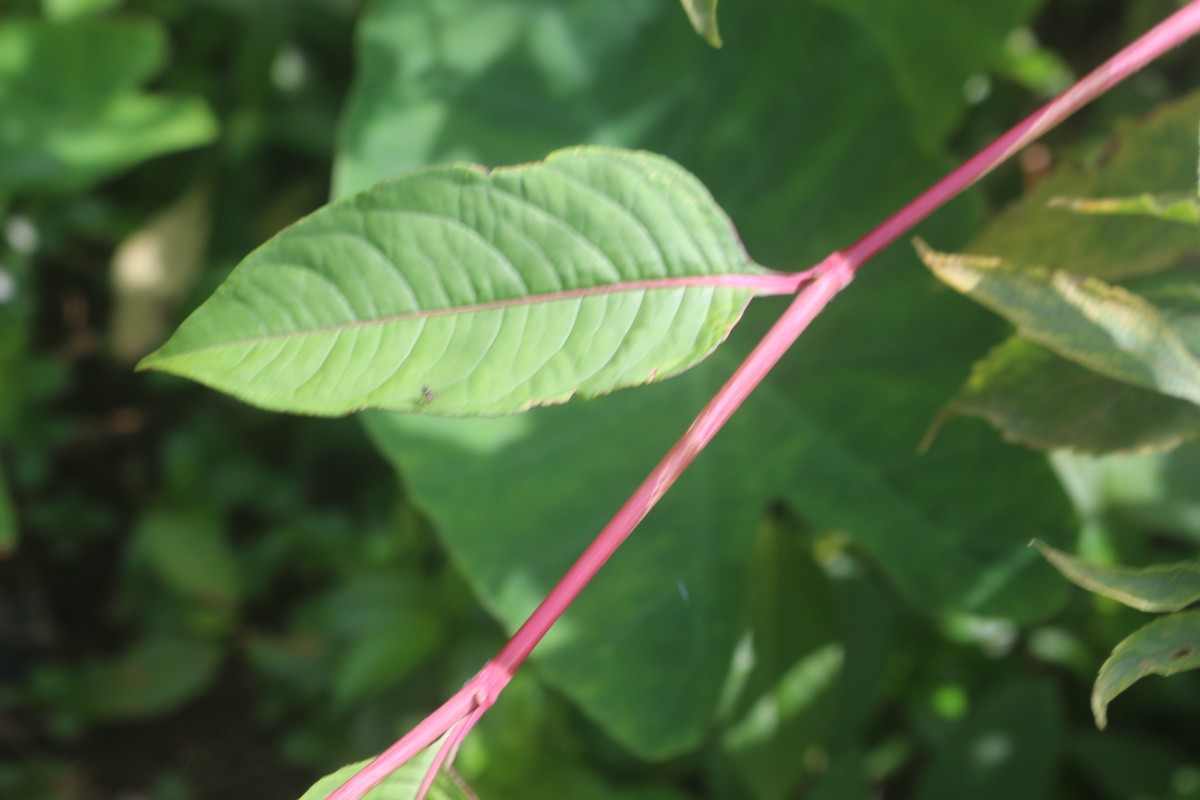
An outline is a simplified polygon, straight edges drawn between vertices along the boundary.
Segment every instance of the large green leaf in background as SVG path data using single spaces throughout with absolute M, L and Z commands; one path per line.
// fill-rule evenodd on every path
M 1056 766 L 1062 745 L 1063 721 L 1055 688 L 1047 679 L 1027 680 L 997 687 L 983 697 L 970 716 L 952 730 L 946 744 L 924 774 L 915 795 L 918 800 L 957 800 L 962 797 L 977 800 L 1007 800 L 1020 797 L 1030 800 L 1051 800 Z
M 703 359 L 726 337 L 754 293 L 756 278 L 764 290 L 781 282 L 749 259 L 729 221 L 694 177 L 660 155 L 585 146 L 556 152 L 542 162 L 488 171 L 472 165 L 433 167 L 405 174 L 315 212 L 252 253 L 166 343 L 140 365 L 190 377 L 267 408 L 313 414 L 342 414 L 369 407 L 447 415 L 499 415 L 671 377 Z
M 152 22 L 99 21 L 84 20 L 58 23 L 11 22 L 0 25 L 0 106 L 5 110 L 0 129 L 0 190 L 73 191 L 156 155 L 209 142 L 216 135 L 216 123 L 208 107 L 200 99 L 140 92 L 138 87 L 160 69 L 167 56 L 167 43 L 162 29 Z
M 959 120 L 963 110 L 962 99 L 967 78 L 992 68 L 1002 49 L 1003 35 L 1026 20 L 1040 4 L 1040 0 L 995 0 L 979 3 L 954 3 L 943 0 L 816 0 L 832 7 L 842 9 L 872 35 L 894 66 L 894 78 L 905 101 L 915 112 L 914 128 L 921 139 L 936 148 Z
M 755 528 L 770 502 L 783 500 L 816 529 L 847 531 L 911 601 L 929 609 L 953 608 L 1032 619 L 1052 612 L 1067 590 L 1025 545 L 1033 534 L 1062 538 L 1067 510 L 1043 461 L 1004 446 L 984 427 L 955 426 L 924 458 L 914 454 L 924 429 L 967 370 L 971 357 L 999 334 L 997 322 L 936 285 L 904 250 L 870 267 L 831 307 L 588 589 L 535 654 L 544 674 L 620 740 L 644 755 L 661 756 L 690 748 L 706 736 L 744 620 L 748 568 Z M 359 83 L 345 121 L 336 184 L 342 194 L 424 162 L 463 158 L 496 164 L 533 159 L 573 141 L 598 141 L 660 150 L 696 172 L 734 218 L 750 250 L 760 261 L 799 269 L 855 237 L 938 175 L 944 165 L 923 155 L 910 111 L 890 81 L 896 67 L 850 19 L 815 3 L 740 2 L 723 6 L 724 51 L 712 51 L 682 24 L 674 2 L 580 2 L 569 6 L 511 0 L 486 6 L 457 2 L 377 4 L 361 25 L 362 62 Z M 733 369 L 783 304 L 758 300 L 715 357 L 677 379 L 654 386 L 499 420 L 429 420 L 376 413 L 368 425 L 488 608 L 510 628 L 517 626 Z M 969 222 L 961 204 L 939 217 L 946 237 Z

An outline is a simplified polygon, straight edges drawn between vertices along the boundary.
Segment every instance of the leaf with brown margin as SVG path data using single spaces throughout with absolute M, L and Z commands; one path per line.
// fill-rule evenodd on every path
M 1141 568 L 1087 563 L 1035 539 L 1032 543 L 1056 569 L 1072 582 L 1087 590 L 1110 598 L 1136 609 L 1149 612 L 1165 612 L 1178 611 L 1200 600 L 1200 563 L 1190 562 L 1157 565 Z
M 1091 702 L 1096 725 L 1102 729 L 1107 726 L 1107 709 L 1112 700 L 1143 677 L 1153 674 L 1167 676 L 1200 667 L 1200 611 L 1191 611 L 1171 615 L 1148 624 L 1119 643 L 1102 666 L 1094 684 Z
M 1200 303 L 1191 305 L 1196 298 L 1183 287 L 1169 295 L 1177 304 L 1170 315 L 1142 296 L 1095 278 L 1034 266 L 1018 264 L 991 257 L 937 253 L 918 240 L 917 248 L 922 258 L 940 280 L 1007 318 L 1022 336 L 1047 347 L 1058 354 L 1109 377 L 1200 404 L 1200 358 L 1192 348 L 1200 349 L 1200 330 L 1194 321 L 1200 318 Z

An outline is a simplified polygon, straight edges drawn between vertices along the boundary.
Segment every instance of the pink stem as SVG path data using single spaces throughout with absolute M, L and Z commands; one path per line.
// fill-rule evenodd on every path
M 813 278 L 661 461 L 499 653 L 467 685 L 410 732 L 326 799 L 331 800 L 357 800 L 396 768 L 461 722 L 454 734 L 454 748 L 509 681 L 511 677 L 579 593 L 772 368 L 801 333 L 867 261 L 953 197 L 1074 112 L 1168 50 L 1200 33 L 1200 0 L 1193 0 L 1047 105 L 1043 107 L 930 188 L 846 250 L 834 253 L 800 277 Z
M 1031 115 L 935 184 L 846 250 L 844 254 L 856 269 L 948 201 L 1081 108 L 1160 56 L 1200 33 L 1200 2 L 1193 1 L 1161 22 L 1074 85 Z
M 848 283 L 854 272 L 840 254 L 834 252 L 817 269 L 817 276 L 795 299 L 787 310 L 697 417 L 690 427 L 597 536 L 571 568 L 491 662 L 511 673 L 521 664 L 567 607 L 731 416 L 811 321 L 838 291 Z

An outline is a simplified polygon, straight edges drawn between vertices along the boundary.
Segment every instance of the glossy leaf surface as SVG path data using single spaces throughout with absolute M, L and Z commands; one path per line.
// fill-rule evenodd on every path
M 727 335 L 755 291 L 787 291 L 790 280 L 755 265 L 745 253 L 732 226 L 698 181 L 668 159 L 645 153 L 593 147 L 559 151 L 542 162 L 488 172 L 471 164 L 434 167 L 403 175 L 324 208 L 286 230 L 245 259 L 221 287 L 162 348 L 145 359 L 141 365 L 190 377 L 269 409 L 333 416 L 371 407 L 443 415 L 501 415 L 661 379 L 683 371 L 708 355 Z
M 1100 669 L 1092 693 L 1092 708 L 1097 726 L 1103 729 L 1107 724 L 1107 709 L 1112 700 L 1140 679 L 1149 675 L 1169 676 L 1184 671 L 1200 668 L 1200 610 L 1173 614 L 1148 624 L 1119 643 Z
M 1110 565 L 1090 564 L 1036 540 L 1036 547 L 1062 574 L 1078 586 L 1143 611 L 1154 612 L 1177 611 L 1200 600 L 1200 564 L 1193 562 L 1135 568 Z

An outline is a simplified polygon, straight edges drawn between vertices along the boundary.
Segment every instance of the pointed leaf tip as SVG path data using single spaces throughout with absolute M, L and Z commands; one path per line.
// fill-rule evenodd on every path
M 698 180 L 664 156 L 610 148 L 584 147 L 558 151 L 542 162 L 487 171 L 467 163 L 432 167 L 402 175 L 323 208 L 295 224 L 252 253 L 164 345 L 138 366 L 186 376 L 265 408 L 318 415 L 338 415 L 374 408 L 452 416 L 508 414 L 670 377 L 701 361 L 723 341 L 754 294 L 790 292 L 794 281 L 752 263 L 730 222 Z
M 716 12 L 717 0 L 681 0 L 684 9 L 695 31 L 711 45 L 715 48 L 721 48 L 722 42 L 718 28 Z
M 1104 729 L 1107 724 L 1107 708 L 1113 699 L 1141 679 L 1149 675 L 1169 676 L 1181 672 L 1200 668 L 1200 610 L 1178 613 L 1156 620 L 1135 632 L 1118 644 L 1101 668 L 1094 684 L 1091 703 L 1097 728 Z
M 1036 539 L 1033 544 L 1052 565 L 1070 581 L 1083 588 L 1110 598 L 1136 609 L 1149 612 L 1167 612 L 1180 610 L 1200 600 L 1200 563 L 1191 562 L 1135 568 L 1109 565 L 1090 564 L 1056 549 Z
M 1090 277 L 1037 266 L 1012 263 L 996 257 L 938 253 L 918 243 L 917 249 L 925 263 L 941 281 L 1011 321 L 1021 336 L 1102 375 L 1200 405 L 1200 342 L 1192 331 L 1200 306 L 1193 294 L 1172 298 L 1140 293 Z

